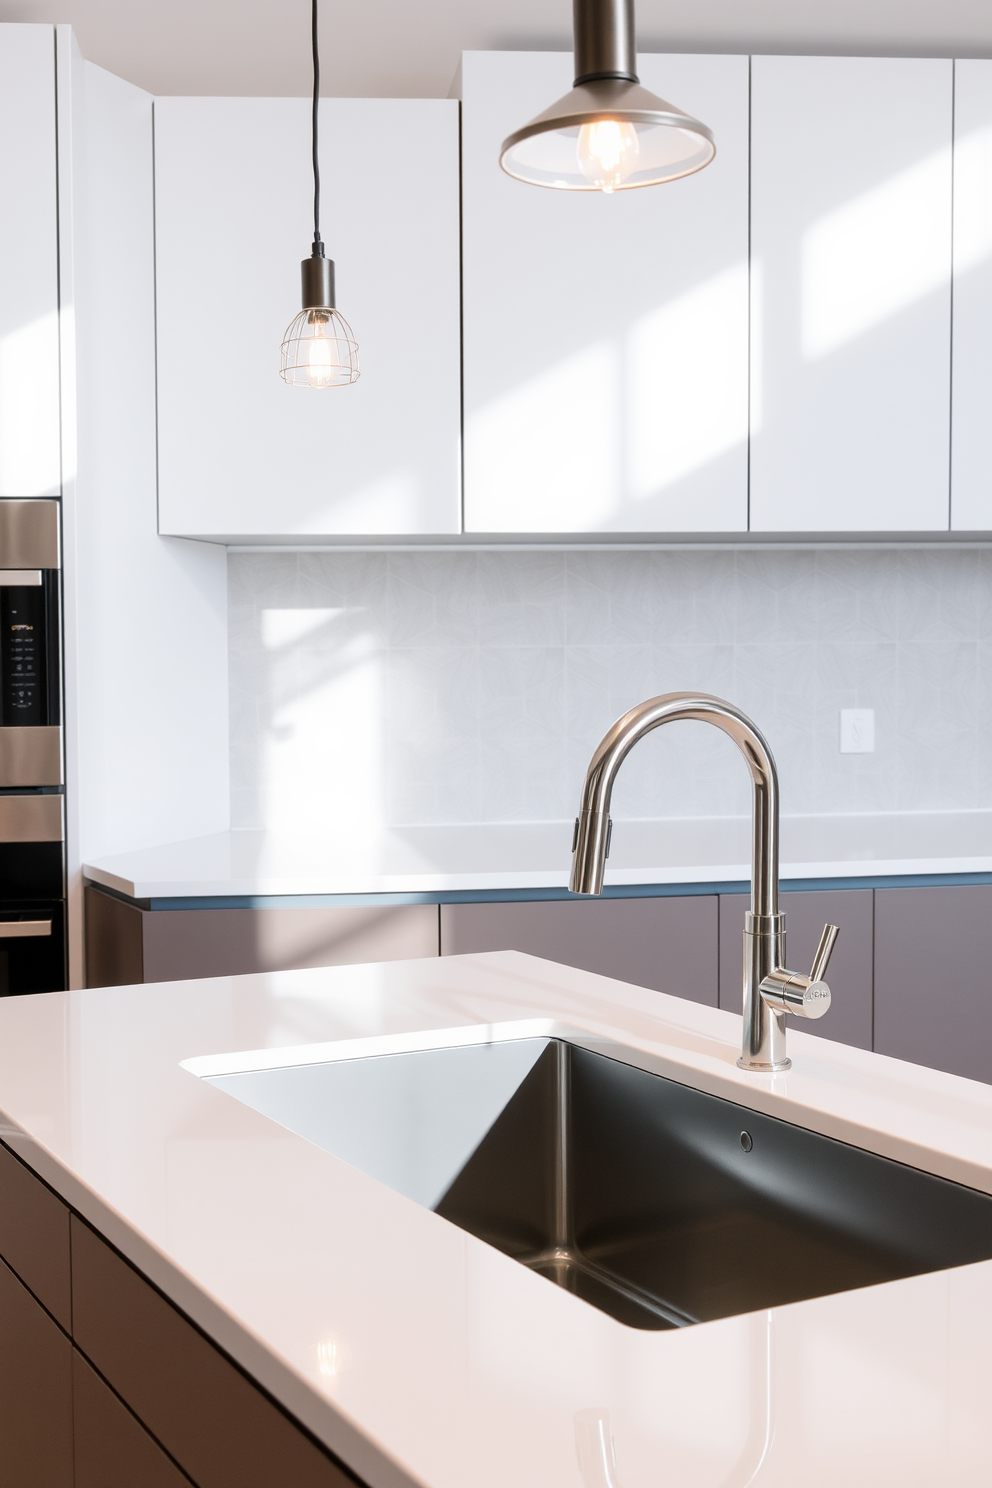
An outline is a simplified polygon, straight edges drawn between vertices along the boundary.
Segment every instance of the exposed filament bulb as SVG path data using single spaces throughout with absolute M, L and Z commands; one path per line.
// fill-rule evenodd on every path
M 622 185 L 636 167 L 639 150 L 638 134 L 634 124 L 605 118 L 580 127 L 577 148 L 578 163 L 583 174 L 592 184 L 608 194 Z
M 333 349 L 332 344 L 325 334 L 325 327 L 329 318 L 314 310 L 311 314 L 313 334 L 308 347 L 308 379 L 311 386 L 319 388 L 330 386 L 333 379 Z

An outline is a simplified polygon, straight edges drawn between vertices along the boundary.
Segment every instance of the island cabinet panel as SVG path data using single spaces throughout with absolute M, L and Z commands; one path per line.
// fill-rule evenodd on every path
M 434 905 L 399 905 L 342 907 L 174 910 L 143 910 L 90 886 L 86 888 L 87 986 L 107 986 L 424 957 L 438 955 L 438 907 Z
M 751 394 L 750 525 L 755 531 L 947 531 L 949 519 L 953 63 L 942 59 L 759 56 L 752 59 L 751 173 L 752 373 Z
M 637 65 L 643 84 L 710 125 L 719 143 L 716 158 L 704 171 L 657 189 L 601 193 L 534 189 L 507 176 L 498 165 L 501 141 L 573 86 L 571 53 L 468 52 L 462 62 L 463 260 L 465 440 L 465 531 L 479 533 L 745 531 L 747 526 L 748 343 L 748 59 L 743 56 L 641 55 Z
M 292 1484 L 294 1488 L 355 1488 L 357 1480 L 321 1448 L 174 1307 L 84 1223 L 72 1215 L 73 1335 L 77 1345 L 118 1395 L 199 1488 L 271 1488 L 275 1484 Z
M 785 891 L 780 900 L 786 919 L 788 964 L 793 971 L 808 972 L 825 923 L 836 923 L 841 929 L 827 975 L 832 994 L 831 1007 L 823 1019 L 814 1021 L 789 1016 L 788 1025 L 798 1030 L 865 1049 L 872 1049 L 873 1025 L 873 891 L 869 889 L 842 890 Z M 742 1003 L 742 939 L 745 913 L 750 906 L 747 894 L 720 896 L 720 1007 L 740 1014 Z
M 337 305 L 358 338 L 361 377 L 354 385 L 321 389 L 290 386 L 280 378 L 280 342 L 301 304 L 300 261 L 310 253 L 313 230 L 309 100 L 297 99 L 171 97 L 155 101 L 155 168 L 160 532 L 164 534 L 242 538 L 452 534 L 460 530 L 460 329 L 458 105 L 453 99 L 322 99 L 320 157 L 327 256 L 336 261 Z M 392 167 L 400 149 L 404 168 Z
M 951 487 L 951 528 L 958 531 L 992 530 L 992 420 L 988 417 L 992 401 L 992 60 L 976 59 L 955 61 L 953 376 Z
M 0 1259 L 0 1485 L 4 1488 L 73 1488 L 72 1346 L 69 1339 L 7 1265 Z
M 69 1210 L 37 1177 L 6 1148 L 0 1145 L 0 1255 L 66 1331 L 71 1330 L 71 1291 Z
M 877 889 L 875 896 L 875 1048 L 878 1052 L 986 1082 L 992 1082 L 992 986 L 989 969 L 992 964 L 992 885 Z
M 177 1467 L 134 1416 L 100 1378 L 78 1351 L 74 1349 L 72 1359 L 74 1466 L 75 1472 L 74 1488 L 189 1488 L 191 1479 Z
M 7 23 L 0 28 L 0 498 L 57 495 L 61 490 L 59 309 L 55 81 L 55 31 L 51 25 Z
M 712 1006 L 718 1005 L 718 909 L 714 894 L 682 897 L 608 898 L 480 904 L 441 905 L 441 954 L 452 954 L 513 949 Z

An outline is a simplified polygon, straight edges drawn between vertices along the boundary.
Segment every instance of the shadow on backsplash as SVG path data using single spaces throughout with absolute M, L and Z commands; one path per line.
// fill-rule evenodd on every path
M 785 814 L 969 809 L 992 806 L 992 750 L 980 747 L 992 724 L 992 549 L 835 549 L 231 554 L 229 560 L 233 826 L 285 830 L 567 819 L 573 815 L 589 753 L 615 718 L 644 697 L 695 688 L 729 698 L 756 719 L 777 757 Z M 652 735 L 626 766 L 613 803 L 620 818 L 747 814 L 749 783 L 732 743 L 704 725 L 688 723 Z M 874 708 L 877 750 L 869 755 L 838 752 L 839 709 Z

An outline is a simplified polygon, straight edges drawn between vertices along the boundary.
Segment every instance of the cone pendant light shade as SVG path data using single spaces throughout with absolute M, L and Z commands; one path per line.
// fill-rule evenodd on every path
M 320 234 L 320 182 L 318 152 L 319 64 L 317 0 L 312 0 L 313 95 L 312 100 L 312 158 L 314 185 L 314 237 L 311 257 L 302 261 L 302 309 L 289 326 L 281 344 L 280 375 L 289 385 L 321 388 L 347 385 L 357 381 L 360 373 L 358 344 L 348 323 L 336 308 L 334 262 L 326 258 Z
M 505 140 L 499 157 L 503 170 L 521 181 L 558 189 L 609 192 L 671 181 L 700 170 L 715 157 L 715 143 L 708 127 L 641 86 L 637 77 L 633 0 L 574 0 L 575 85 L 571 91 Z

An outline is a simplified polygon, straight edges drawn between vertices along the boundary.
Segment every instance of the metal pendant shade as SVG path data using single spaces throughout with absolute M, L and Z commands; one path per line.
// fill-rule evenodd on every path
M 571 91 L 503 141 L 499 163 L 508 174 L 524 182 L 558 189 L 608 192 L 666 182 L 691 174 L 709 164 L 717 150 L 709 127 L 642 87 L 637 76 L 633 0 L 574 0 L 575 85 Z

